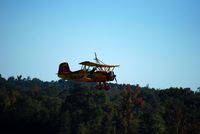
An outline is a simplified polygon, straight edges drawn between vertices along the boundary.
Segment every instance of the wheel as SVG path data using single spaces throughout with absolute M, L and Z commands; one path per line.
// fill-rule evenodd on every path
M 105 85 L 103 88 L 107 91 L 111 88 L 109 85 Z
M 96 85 L 95 88 L 101 90 L 103 88 L 102 85 Z

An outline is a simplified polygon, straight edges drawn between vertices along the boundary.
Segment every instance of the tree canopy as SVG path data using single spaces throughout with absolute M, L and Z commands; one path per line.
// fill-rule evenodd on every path
M 108 84 L 112 87 L 109 91 L 99 90 L 95 89 L 94 83 L 85 83 L 70 81 L 65 81 L 61 80 L 57 81 L 45 82 L 37 78 L 30 79 L 30 77 L 24 78 L 21 75 L 16 78 L 12 77 L 5 79 L 0 74 L 0 133 L 40 133 L 77 134 L 94 134 L 92 133 L 101 134 L 101 133 L 110 134 L 169 134 L 173 133 L 178 134 L 185 134 L 189 133 L 198 134 L 200 131 L 200 93 L 197 89 L 196 93 L 189 88 L 185 88 L 169 87 L 171 88 L 161 90 L 147 87 L 140 87 L 139 85 L 119 84 Z

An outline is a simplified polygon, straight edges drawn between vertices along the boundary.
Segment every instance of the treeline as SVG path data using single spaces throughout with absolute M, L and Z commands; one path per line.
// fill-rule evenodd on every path
M 95 89 L 95 83 L 84 83 L 60 80 L 58 81 L 45 82 L 35 78 L 22 78 L 22 76 L 17 76 L 17 78 L 11 77 L 7 79 L 3 78 L 0 74 L 0 134 L 9 133 L 25 133 L 70 134 L 129 134 L 199 134 L 200 130 L 200 92 L 195 92 L 188 88 L 170 88 L 163 90 L 157 90 L 153 88 L 145 87 L 139 87 L 139 85 L 114 84 L 110 84 L 111 88 L 109 91 L 99 90 Z

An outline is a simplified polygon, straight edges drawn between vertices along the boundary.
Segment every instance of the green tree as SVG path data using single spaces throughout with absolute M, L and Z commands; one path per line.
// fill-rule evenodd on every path
M 138 129 L 138 120 L 140 107 L 144 104 L 143 98 L 139 97 L 140 91 L 141 90 L 139 86 L 140 85 L 138 85 L 134 87 L 133 86 L 134 90 L 131 89 L 133 88 L 129 85 L 127 85 L 123 91 L 121 95 L 121 99 L 118 106 L 117 107 L 118 111 L 117 120 L 118 123 L 116 124 L 119 126 L 121 125 L 121 127 L 118 127 L 117 128 L 120 132 L 125 134 L 127 133 L 131 134 L 132 133 L 136 133 Z M 120 124 L 118 124 L 119 122 Z

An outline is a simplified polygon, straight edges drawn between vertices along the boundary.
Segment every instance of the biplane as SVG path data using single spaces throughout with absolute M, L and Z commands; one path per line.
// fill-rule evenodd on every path
M 98 83 L 96 86 L 97 89 L 103 89 L 107 90 L 110 89 L 110 86 L 106 84 L 107 81 L 111 81 L 115 80 L 117 83 L 116 76 L 114 73 L 114 69 L 115 67 L 119 67 L 119 65 L 111 65 L 105 64 L 97 58 L 96 52 L 95 54 L 95 62 L 86 61 L 79 63 L 81 65 L 81 69 L 76 71 L 71 71 L 67 62 L 64 62 L 59 65 L 58 73 L 58 77 L 65 80 L 73 80 L 85 82 L 96 82 Z

